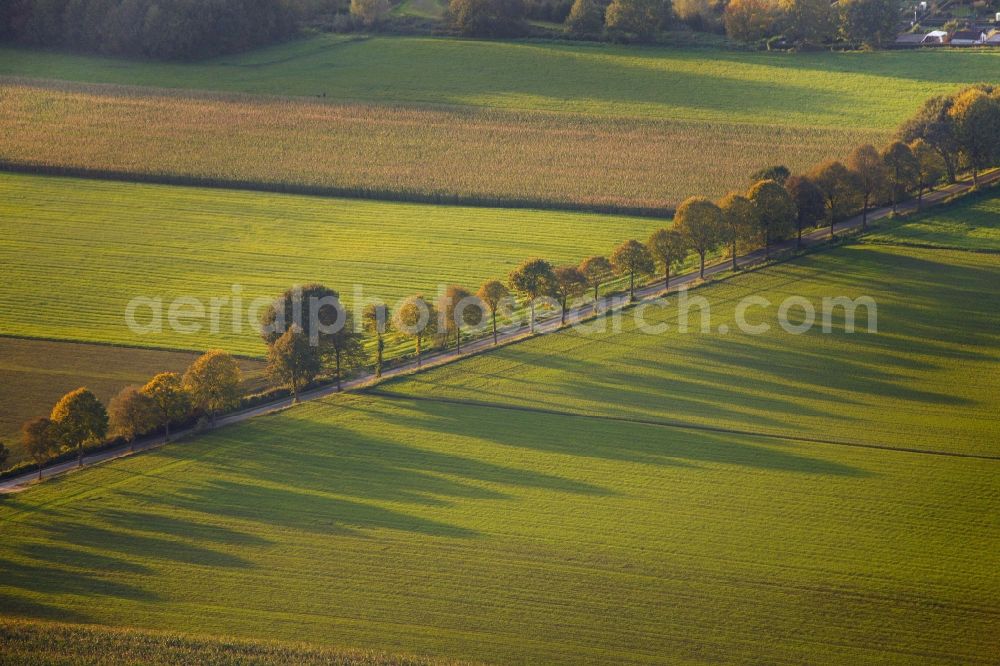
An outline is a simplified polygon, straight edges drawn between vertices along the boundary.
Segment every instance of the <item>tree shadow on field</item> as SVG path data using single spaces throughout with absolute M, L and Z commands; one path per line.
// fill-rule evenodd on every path
M 39 525 L 39 529 L 48 534 L 51 539 L 63 546 L 72 545 L 99 551 L 118 553 L 131 559 L 138 558 L 155 561 L 162 561 L 230 568 L 244 568 L 252 565 L 249 561 L 237 555 L 185 542 L 172 536 L 155 536 L 148 534 L 136 534 L 123 531 L 112 523 L 105 523 L 107 527 L 97 525 L 92 522 L 84 523 L 68 520 L 54 520 Z M 197 532 L 199 527 L 192 524 L 192 532 Z
M 232 464 L 233 447 L 218 447 L 219 454 L 200 459 L 203 465 L 219 468 L 221 478 L 189 481 L 168 496 L 156 492 L 130 491 L 123 494 L 145 504 L 288 527 L 323 534 L 358 535 L 366 529 L 389 529 L 450 538 L 474 538 L 477 531 L 376 505 L 371 501 L 386 501 L 424 506 L 449 506 L 461 500 L 500 500 L 512 497 L 505 489 L 528 488 L 588 495 L 607 495 L 605 488 L 544 472 L 496 464 L 490 461 L 421 446 L 422 441 L 434 442 L 453 434 L 434 430 L 441 424 L 433 415 L 410 412 L 407 418 L 397 423 L 386 420 L 377 410 L 361 419 L 325 420 L 322 410 L 335 415 L 371 399 L 346 396 L 328 403 L 313 404 L 286 412 L 281 418 L 258 419 L 239 428 L 216 434 L 236 442 L 254 441 L 253 453 Z M 164 449 L 162 455 L 185 456 L 183 449 Z M 479 432 L 481 438 L 489 438 L 489 432 Z
M 665 466 L 697 467 L 704 463 L 724 463 L 769 470 L 847 476 L 867 476 L 868 472 L 851 466 L 754 443 L 752 435 L 681 428 L 583 414 L 549 413 L 533 408 L 520 408 L 507 405 L 475 403 L 456 404 L 433 399 L 425 400 L 375 394 L 392 401 L 395 410 L 380 408 L 379 401 L 337 407 L 359 411 L 369 418 L 389 422 L 393 428 L 405 427 L 419 418 L 429 432 L 450 436 L 475 437 L 506 446 L 568 455 Z
M 278 487 L 248 480 L 244 482 L 219 480 L 197 483 L 169 496 L 146 496 L 143 500 L 171 510 L 201 511 L 207 514 L 277 526 L 329 536 L 363 536 L 361 530 L 386 529 L 405 531 L 428 536 L 455 538 L 471 538 L 479 535 L 474 530 L 387 509 L 370 504 L 333 497 L 320 491 L 307 491 L 291 486 Z
M 30 564 L 20 560 L 0 559 L 0 569 L 3 573 L 3 587 L 30 591 L 43 594 L 88 596 L 92 595 L 105 596 L 138 601 L 156 601 L 157 595 L 145 589 L 87 570 L 86 566 L 65 561 L 66 549 L 54 545 L 50 553 L 48 545 L 41 545 L 32 549 L 32 555 L 39 564 Z M 122 571 L 127 567 L 127 563 L 116 562 L 114 571 Z M 107 570 L 97 570 L 103 573 Z
M 17 617 L 74 623 L 85 623 L 93 621 L 89 616 L 81 612 L 45 603 L 0 591 L 0 611 L 6 617 Z

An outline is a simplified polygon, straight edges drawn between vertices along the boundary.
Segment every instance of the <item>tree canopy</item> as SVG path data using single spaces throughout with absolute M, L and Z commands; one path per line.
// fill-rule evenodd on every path
M 704 279 L 704 271 L 706 254 L 717 247 L 722 239 L 722 213 L 718 206 L 706 198 L 694 196 L 687 199 L 679 206 L 675 214 L 675 227 L 684 237 L 689 247 L 699 255 L 700 265 L 699 276 Z

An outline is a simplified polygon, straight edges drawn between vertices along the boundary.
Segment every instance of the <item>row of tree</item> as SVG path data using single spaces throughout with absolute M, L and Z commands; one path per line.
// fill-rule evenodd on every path
M 570 35 L 583 38 L 625 38 L 641 41 L 651 41 L 660 32 L 675 24 L 682 23 L 701 31 L 724 31 L 732 38 L 743 42 L 782 41 L 790 45 L 820 45 L 836 41 L 878 47 L 893 41 L 899 29 L 902 15 L 902 0 L 842 0 L 833 4 L 826 0 L 650 0 L 574 0 L 563 20 L 561 9 L 554 5 L 549 13 L 563 21 Z M 540 9 L 521 0 L 451 0 L 449 12 L 455 29 L 466 35 L 497 37 L 524 34 L 529 12 L 537 17 Z M 387 0 L 352 0 L 360 6 L 371 7 Z
M 211 420 L 240 403 L 242 373 L 234 358 L 222 351 L 212 350 L 197 358 L 183 375 L 171 372 L 158 373 L 142 387 L 128 386 L 113 397 L 106 408 L 93 392 L 85 388 L 79 388 L 66 394 L 56 403 L 48 417 L 40 417 L 26 422 L 22 427 L 22 446 L 38 468 L 40 478 L 43 463 L 64 451 L 76 451 L 79 466 L 86 447 L 103 443 L 109 434 L 123 438 L 133 447 L 136 437 L 162 429 L 169 440 L 171 425 L 188 420 L 195 414 L 202 414 Z
M 107 54 L 169 59 L 193 59 L 243 51 L 290 37 L 297 31 L 296 10 L 291 0 L 4 0 L 0 5 L 0 38 L 34 46 L 90 51 Z
M 894 207 L 913 193 L 920 202 L 925 191 L 944 179 L 953 182 L 959 169 L 970 169 L 975 180 L 980 170 L 1000 165 L 1000 88 L 977 84 L 950 96 L 933 97 L 897 131 L 897 139 L 880 150 L 869 144 L 857 147 L 844 162 L 829 160 L 800 175 L 780 165 L 752 174 L 753 185 L 744 193 L 733 192 L 714 202 L 704 197 L 690 197 L 678 207 L 672 227 L 655 230 L 644 244 L 631 238 L 614 248 L 609 257 L 594 255 L 575 265 L 554 265 L 542 258 L 527 259 L 510 272 L 505 283 L 491 278 L 474 293 L 460 286 L 449 286 L 434 303 L 419 293 L 403 300 L 394 310 L 379 302 L 367 305 L 358 324 L 335 291 L 318 283 L 287 290 L 262 314 L 261 335 L 268 348 L 268 372 L 275 383 L 288 386 L 297 402 L 301 390 L 323 374 L 331 374 L 340 389 L 343 376 L 369 362 L 364 336 L 374 339 L 376 376 L 381 376 L 387 336 L 398 335 L 414 341 L 418 367 L 426 341 L 436 338 L 443 349 L 453 342 L 458 352 L 467 329 L 491 326 L 495 345 L 498 341 L 498 317 L 510 315 L 516 308 L 515 294 L 528 306 L 530 331 L 535 331 L 536 305 L 540 302 L 559 308 L 564 325 L 570 300 L 592 293 L 597 308 L 601 288 L 616 276 L 628 279 L 629 298 L 634 297 L 636 282 L 659 271 L 668 289 L 671 271 L 696 253 L 703 278 L 706 257 L 717 251 L 728 252 L 735 270 L 739 254 L 762 247 L 768 255 L 774 243 L 796 234 L 800 245 L 804 230 L 828 223 L 833 237 L 835 221 L 860 211 L 865 226 L 870 208 L 886 201 Z M 157 375 L 143 387 L 125 387 L 106 408 L 84 387 L 63 396 L 48 418 L 34 419 L 23 426 L 23 445 L 38 467 L 62 449 L 75 449 L 81 462 L 84 446 L 103 441 L 109 430 L 131 442 L 139 435 L 169 426 L 199 413 L 210 418 L 241 403 L 241 373 L 233 357 L 215 349 L 198 358 L 182 376 L 170 372 Z M 0 459 L 5 458 L 6 447 L 0 447 Z
M 871 207 L 888 201 L 894 208 L 903 199 L 915 193 L 920 206 L 924 192 L 945 178 L 953 182 L 957 168 L 971 168 L 975 179 L 979 169 L 1000 164 L 1000 92 L 990 85 L 977 85 L 947 97 L 932 98 L 899 130 L 897 139 L 880 150 L 869 144 L 857 147 L 845 161 L 829 160 L 800 175 L 778 165 L 752 175 L 753 185 L 744 193 L 730 193 L 715 203 L 703 197 L 690 197 L 677 208 L 673 227 L 656 230 L 644 244 L 632 238 L 617 246 L 609 257 L 593 256 L 576 265 L 555 266 L 540 257 L 526 260 L 509 274 L 506 283 L 488 279 L 475 294 L 460 286 L 451 286 L 433 303 L 421 295 L 411 296 L 392 313 L 386 305 L 370 305 L 363 313 L 362 330 L 376 338 L 376 374 L 381 374 L 385 336 L 394 331 L 415 341 L 418 365 L 425 342 L 435 336 L 444 347 L 452 340 L 460 351 L 463 329 L 491 323 L 495 343 L 497 338 L 497 316 L 513 312 L 515 294 L 527 304 L 530 330 L 534 331 L 536 302 L 550 298 L 560 308 L 564 324 L 569 300 L 591 291 L 597 303 L 600 287 L 617 275 L 629 279 L 629 294 L 633 297 L 637 280 L 661 270 L 665 287 L 669 287 L 670 272 L 694 252 L 698 257 L 700 274 L 703 278 L 706 257 L 719 250 L 729 253 L 735 270 L 739 254 L 762 247 L 768 256 L 774 243 L 795 235 L 800 246 L 804 230 L 829 223 L 832 238 L 836 221 L 860 211 L 864 227 Z M 322 358 L 295 365 L 279 359 L 290 357 L 287 349 L 306 348 L 309 332 L 293 327 L 284 329 L 282 346 L 267 337 L 276 378 L 296 383 L 291 374 L 301 365 L 310 371 L 299 379 L 306 384 L 323 370 Z M 331 350 L 340 346 L 353 365 L 363 362 L 363 343 L 360 338 L 350 344 L 331 342 Z M 334 291 L 315 285 L 305 291 L 336 296 Z M 339 382 L 342 366 L 338 356 L 333 370 Z M 285 294 L 286 310 L 291 309 L 290 292 Z M 340 339 L 360 334 L 339 332 Z M 333 320 L 332 314 L 319 320 Z
M 842 0 L 833 4 L 828 0 L 731 0 L 725 7 L 723 22 L 727 36 L 740 41 L 751 42 L 779 39 L 794 45 L 820 45 L 842 39 L 852 44 L 879 47 L 893 42 L 900 29 L 903 4 L 898 0 Z

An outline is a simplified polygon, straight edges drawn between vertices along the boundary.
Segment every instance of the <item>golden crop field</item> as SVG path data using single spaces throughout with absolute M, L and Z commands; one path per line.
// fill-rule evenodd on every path
M 778 162 L 800 170 L 831 156 L 843 157 L 857 143 L 884 140 L 884 130 L 813 129 L 805 126 L 615 118 L 489 109 L 342 104 L 300 99 L 185 92 L 121 86 L 34 82 L 7 79 L 0 87 L 0 161 L 131 174 L 162 175 L 274 187 L 284 185 L 314 187 L 348 195 L 384 198 L 448 199 L 487 204 L 521 202 L 602 208 L 667 209 L 695 192 L 714 196 L 747 186 L 750 172 Z

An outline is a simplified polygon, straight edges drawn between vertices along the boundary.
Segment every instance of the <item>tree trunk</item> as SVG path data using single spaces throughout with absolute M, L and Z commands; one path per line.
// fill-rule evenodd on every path
M 292 382 L 293 404 L 297 404 L 299 401 L 298 389 L 298 385 L 297 380 L 293 378 Z
M 38 474 L 37 479 L 40 481 L 42 478 L 42 472 L 43 466 L 41 462 L 37 463 L 37 470 Z
M 831 206 L 830 225 L 830 238 L 831 240 L 835 238 L 835 219 L 832 208 Z
M 978 170 L 974 165 L 972 169 L 973 181 L 973 187 L 974 189 L 978 189 Z
M 922 198 L 924 191 L 924 186 L 921 184 L 918 189 L 918 202 L 917 211 L 920 211 L 922 207 Z
M 169 443 L 170 439 L 170 421 L 168 418 L 165 422 L 165 440 L 164 438 L 165 443 Z
M 492 312 L 493 334 L 494 343 L 495 347 L 498 343 L 497 327 L 496 318 L 496 312 L 494 309 Z
M 337 390 L 339 393 L 342 389 L 341 364 L 341 353 L 338 349 L 335 353 L 336 368 Z
M 534 299 L 532 298 L 529 302 L 529 308 L 530 312 L 529 319 L 529 332 L 533 334 L 535 331 L 535 310 Z
M 461 331 L 460 326 L 456 326 L 456 353 L 461 353 Z
M 380 333 L 377 340 L 377 348 L 376 371 L 375 377 L 379 379 L 382 375 L 383 356 L 384 346 L 384 342 Z
M 670 266 L 668 261 L 665 265 L 664 284 L 664 289 L 667 290 L 669 289 L 670 273 Z
M 765 258 L 770 260 L 770 250 L 771 242 L 769 230 L 765 230 Z
M 130 454 L 135 452 L 135 438 L 134 436 L 129 439 L 130 450 Z
M 737 241 L 733 240 L 731 248 L 732 260 L 732 270 L 735 271 L 738 269 L 737 260 L 737 247 L 736 242 Z
M 797 235 L 797 242 L 796 246 L 798 250 L 802 248 L 803 222 L 803 219 L 802 221 L 801 216 L 798 220 Z
M 78 467 L 82 467 L 83 455 L 83 448 L 82 443 L 81 443 L 77 445 L 78 459 Z
M 422 345 L 421 344 L 422 336 L 418 335 L 416 338 L 416 344 L 417 364 L 418 368 L 421 367 L 421 349 Z
M 700 279 L 704 279 L 705 255 L 705 251 L 698 251 L 700 259 Z
M 634 271 L 630 271 L 630 282 L 629 299 L 630 301 L 634 300 L 634 289 L 635 275 Z
M 565 326 L 566 322 L 566 312 L 567 298 L 564 297 L 561 302 L 561 326 Z
M 865 194 L 863 201 L 863 207 L 862 226 L 863 230 L 867 228 L 867 217 L 869 201 L 869 194 Z

